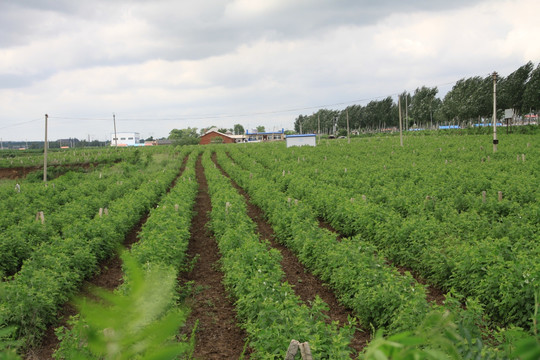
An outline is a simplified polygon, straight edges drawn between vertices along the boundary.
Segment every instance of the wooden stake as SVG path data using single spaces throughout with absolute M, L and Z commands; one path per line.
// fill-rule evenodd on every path
M 486 191 L 482 191 L 482 202 L 485 203 L 486 201 Z
M 502 191 L 498 191 L 498 200 L 499 202 L 502 201 L 503 197 Z
M 313 359 L 310 348 L 308 342 L 305 342 L 300 344 L 300 349 L 302 357 L 303 360 L 313 360 Z
M 291 340 L 291 341 L 286 354 L 285 360 L 294 360 L 295 357 L 299 349 L 299 342 L 295 340 Z
M 36 221 L 41 220 L 41 224 L 44 224 L 45 219 L 44 218 L 44 212 L 42 211 L 38 211 L 36 215 Z

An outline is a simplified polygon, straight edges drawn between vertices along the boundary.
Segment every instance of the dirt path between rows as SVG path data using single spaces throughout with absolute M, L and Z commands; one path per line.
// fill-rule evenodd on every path
M 222 283 L 223 275 L 219 270 L 219 251 L 216 243 L 209 233 L 207 226 L 209 219 L 209 213 L 212 209 L 206 179 L 202 165 L 200 156 L 196 165 L 196 175 L 199 188 L 194 209 L 196 213 L 192 221 L 190 232 L 191 236 L 188 249 L 188 259 L 198 259 L 193 269 L 187 273 L 181 275 L 179 280 L 183 288 L 191 287 L 191 295 L 185 300 L 191 311 L 185 327 L 184 333 L 189 336 L 196 325 L 196 344 L 193 355 L 195 359 L 238 359 L 243 353 L 247 335 L 236 323 L 236 312 L 233 304 L 229 299 Z M 245 358 L 249 358 L 249 349 L 246 350 Z
M 90 289 L 98 287 L 109 291 L 113 291 L 123 283 L 122 261 L 118 253 L 100 263 L 99 268 L 101 269 L 93 277 L 85 281 L 80 290 L 78 297 L 85 297 L 96 298 Z M 38 348 L 30 349 L 25 356 L 25 360 L 44 360 L 53 359 L 52 355 L 58 347 L 60 343 L 54 331 L 57 327 L 66 326 L 70 316 L 75 316 L 78 312 L 71 302 L 66 302 L 58 312 L 58 323 L 50 326 L 46 330 L 41 344 Z M 126 250 L 130 249 L 132 245 L 138 241 L 138 235 L 150 215 L 148 210 L 139 221 L 129 232 L 126 236 L 122 245 Z M 188 157 L 186 155 L 179 170 L 178 175 L 167 190 L 167 194 L 175 185 L 177 180 L 184 171 Z
M 260 238 L 268 240 L 273 248 L 279 250 L 283 258 L 281 264 L 282 268 L 285 273 L 285 280 L 294 288 L 295 294 L 299 296 L 304 303 L 308 304 L 314 300 L 317 295 L 330 307 L 327 313 L 329 322 L 337 321 L 341 324 L 348 324 L 348 317 L 355 317 L 354 313 L 349 309 L 340 304 L 332 291 L 319 279 L 305 269 L 291 250 L 286 247 L 275 240 L 275 234 L 271 226 L 265 219 L 263 211 L 258 207 L 252 204 L 250 198 L 249 194 L 234 181 L 230 177 L 222 168 L 217 161 L 216 153 L 213 153 L 212 159 L 221 172 L 231 180 L 232 184 L 237 190 L 245 198 L 249 216 L 256 224 Z M 350 345 L 356 352 L 360 352 L 366 345 L 370 338 L 370 332 L 365 329 L 359 329 L 355 332 Z
M 0 168 L 0 179 L 10 179 L 14 180 L 24 178 L 29 174 L 35 171 L 43 170 L 43 165 L 38 166 L 25 166 L 5 168 Z M 90 163 L 81 163 L 60 165 L 50 164 L 48 165 L 48 169 L 53 171 L 56 169 L 62 169 L 62 171 L 56 174 L 55 177 L 59 176 L 63 173 L 72 170 L 82 169 L 87 170 L 93 167 L 100 165 L 102 163 L 96 162 Z M 48 177 L 50 180 L 50 173 Z

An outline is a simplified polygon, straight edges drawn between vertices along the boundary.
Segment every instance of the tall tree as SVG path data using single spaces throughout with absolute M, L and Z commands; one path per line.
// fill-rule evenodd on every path
M 170 131 L 168 139 L 173 141 L 176 145 L 193 145 L 199 143 L 199 136 L 197 132 L 197 128 L 192 128 L 188 127 L 187 129 L 174 129 Z
M 525 90 L 523 94 L 522 113 L 523 114 L 534 112 L 538 113 L 540 110 L 540 62 L 536 68 L 531 72 L 530 77 L 526 85 Z
M 246 132 L 245 131 L 244 127 L 240 124 L 235 124 L 233 128 L 234 129 L 233 133 L 236 135 L 242 135 Z
M 433 117 L 433 112 L 435 112 L 440 104 L 440 100 L 435 97 L 438 92 L 437 87 L 430 88 L 424 86 L 416 89 L 412 98 L 410 108 L 409 115 L 414 123 L 418 126 L 421 124 L 426 124 L 431 122 Z
M 265 132 L 265 126 L 260 125 L 256 127 L 257 131 L 257 132 L 262 133 L 260 132 Z
M 497 108 L 504 109 L 514 109 L 516 113 L 521 111 L 523 104 L 523 98 L 527 82 L 534 67 L 533 63 L 529 61 L 528 63 L 522 66 L 505 78 L 500 81 L 497 102 L 501 105 Z

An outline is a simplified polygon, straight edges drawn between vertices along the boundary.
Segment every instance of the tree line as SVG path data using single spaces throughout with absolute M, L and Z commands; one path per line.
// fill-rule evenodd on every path
M 447 125 L 452 124 L 466 126 L 478 123 L 489 123 L 493 116 L 493 74 L 484 77 L 478 76 L 460 79 L 446 95 L 441 99 L 437 97 L 438 88 L 423 86 L 415 90 L 413 94 L 406 91 L 398 95 L 401 105 L 404 129 L 425 129 L 434 128 L 438 125 Z M 294 127 L 296 132 L 303 133 L 317 133 L 318 129 L 324 134 L 333 134 L 346 131 L 348 118 L 350 130 L 371 131 L 392 130 L 399 127 L 399 103 L 389 96 L 383 99 L 370 101 L 366 106 L 358 105 L 351 105 L 342 110 L 321 109 L 310 115 L 299 115 L 295 120 Z M 497 118 L 502 119 L 505 109 L 512 109 L 517 117 L 527 114 L 538 114 L 540 107 L 540 63 L 536 67 L 530 61 L 505 77 L 498 76 L 496 84 L 497 106 Z

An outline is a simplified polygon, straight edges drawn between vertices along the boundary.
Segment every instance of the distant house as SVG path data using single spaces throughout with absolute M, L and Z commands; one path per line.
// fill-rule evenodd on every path
M 200 142 L 198 142 L 202 145 L 205 145 L 219 143 L 233 143 L 237 142 L 234 135 L 223 134 L 223 133 L 214 130 L 210 130 L 200 137 Z
M 287 148 L 293 146 L 302 146 L 306 145 L 311 146 L 316 146 L 316 134 L 302 134 L 300 135 L 287 135 L 286 138 L 286 146 Z
M 116 139 L 114 133 L 111 134 L 111 146 L 136 146 L 140 145 L 140 134 L 137 132 L 117 132 L 116 135 Z
M 281 131 L 265 132 L 258 132 L 258 131 L 254 129 L 250 131 L 246 129 L 246 134 L 245 136 L 248 142 L 263 141 L 274 141 L 285 140 L 285 134 L 284 129 L 279 130 Z

